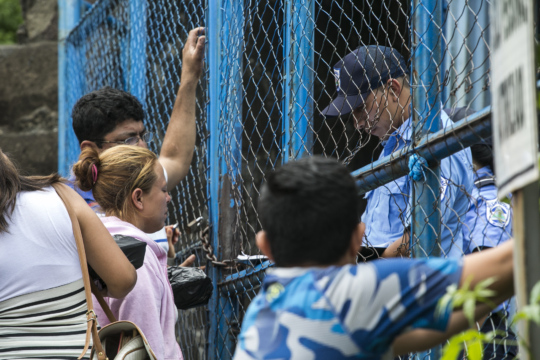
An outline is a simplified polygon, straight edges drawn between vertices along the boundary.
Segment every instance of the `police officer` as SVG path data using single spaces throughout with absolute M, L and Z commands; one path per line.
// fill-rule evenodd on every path
M 474 187 L 471 194 L 470 205 L 463 228 L 464 238 L 466 246 L 466 253 L 470 253 L 495 246 L 510 239 L 512 235 L 512 210 L 509 204 L 502 202 L 497 199 L 497 188 L 493 171 L 493 165 L 492 148 L 490 142 L 483 144 L 476 144 L 471 147 L 474 171 Z
M 464 240 L 467 254 L 496 246 L 510 239 L 512 235 L 512 209 L 510 205 L 498 200 L 496 181 L 493 170 L 493 161 L 491 141 L 489 140 L 484 143 L 471 146 L 474 172 L 474 187 L 471 195 L 469 208 L 463 228 Z M 486 333 L 491 331 L 498 330 L 495 342 L 486 344 L 483 355 L 483 359 L 513 359 L 517 354 L 516 337 L 509 325 L 508 315 L 514 311 L 510 309 L 511 301 L 506 301 L 494 310 L 482 323 L 480 331 Z
M 395 49 L 374 45 L 360 47 L 346 56 L 334 66 L 333 72 L 336 79 L 337 97 L 321 113 L 327 117 L 350 115 L 357 129 L 378 137 L 383 147 L 381 158 L 391 154 L 410 144 L 412 140 L 411 97 L 407 63 Z M 367 193 L 365 197 L 368 201 L 366 210 L 362 216 L 362 220 L 366 225 L 366 238 L 369 246 L 364 251 L 374 250 L 377 254 L 390 257 L 398 254 L 393 247 L 386 249 L 401 240 L 405 228 L 410 221 L 411 181 L 408 176 L 404 176 Z M 464 218 L 468 209 L 468 199 L 466 194 L 472 191 L 473 181 L 471 168 L 472 161 L 469 149 L 465 149 L 442 160 L 440 165 L 441 173 L 441 256 L 460 257 L 463 253 L 463 238 L 460 218 Z M 442 127 L 449 126 L 452 122 L 445 112 L 441 112 Z

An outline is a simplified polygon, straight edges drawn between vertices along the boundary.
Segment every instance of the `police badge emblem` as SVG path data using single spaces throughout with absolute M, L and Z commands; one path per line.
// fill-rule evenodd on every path
M 502 228 L 508 226 L 510 219 L 511 208 L 508 204 L 501 202 L 496 199 L 492 200 L 486 200 L 486 217 L 488 222 L 493 225 Z

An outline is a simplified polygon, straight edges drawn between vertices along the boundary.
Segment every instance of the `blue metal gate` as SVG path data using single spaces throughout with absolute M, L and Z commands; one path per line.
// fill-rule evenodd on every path
M 132 92 L 144 105 L 146 126 L 159 136 L 152 149 L 159 150 L 180 81 L 181 51 L 190 29 L 205 25 L 207 37 L 206 68 L 197 93 L 197 142 L 190 172 L 173 193 L 170 223 L 179 223 L 183 234 L 177 250 L 177 262 L 194 252 L 198 257 L 197 266 L 204 265 L 214 284 L 214 294 L 208 307 L 181 312 L 178 324 L 178 339 L 186 359 L 228 359 L 232 357 L 244 312 L 259 288 L 269 263 L 258 259 L 238 260 L 239 254 L 260 255 L 253 241 L 260 227 L 256 207 L 260 187 L 266 173 L 282 163 L 311 154 L 321 154 L 338 158 L 348 165 L 356 178 L 361 194 L 408 174 L 407 160 L 414 153 L 423 157 L 432 165 L 425 181 L 414 185 L 412 205 L 412 243 L 416 256 L 437 256 L 441 225 L 438 161 L 490 136 L 489 83 L 489 40 L 486 32 L 488 0 L 416 0 L 412 2 L 395 0 L 295 0 L 255 1 L 217 0 L 202 2 L 163 0 L 99 0 L 92 4 L 77 0 L 59 0 L 60 20 L 59 71 L 59 171 L 66 176 L 80 151 L 71 127 L 70 111 L 76 100 L 86 93 L 106 85 Z M 360 45 L 377 44 L 397 48 L 409 62 L 413 94 L 415 134 L 412 145 L 379 160 L 377 142 L 359 133 L 346 118 L 324 118 L 320 113 L 335 95 L 332 65 Z M 440 128 L 441 109 L 468 106 L 480 111 L 450 127 Z M 211 243 L 215 259 L 202 249 L 206 238 Z M 209 225 L 208 238 L 202 231 Z

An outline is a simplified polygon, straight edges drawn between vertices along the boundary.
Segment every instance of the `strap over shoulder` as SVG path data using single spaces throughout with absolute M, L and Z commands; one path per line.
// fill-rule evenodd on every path
M 97 353 L 99 360 L 105 360 L 106 356 L 99 338 L 97 330 L 97 317 L 94 311 L 91 293 L 91 284 L 88 272 L 88 268 L 80 225 L 75 213 L 68 200 L 67 187 L 61 183 L 52 184 L 58 195 L 64 203 L 72 223 L 73 232 L 77 247 L 84 285 L 88 311 L 87 312 L 87 327 L 85 345 L 82 353 L 78 359 L 80 359 L 85 355 L 88 350 L 90 341 L 90 333 L 92 336 L 93 342 L 93 346 Z

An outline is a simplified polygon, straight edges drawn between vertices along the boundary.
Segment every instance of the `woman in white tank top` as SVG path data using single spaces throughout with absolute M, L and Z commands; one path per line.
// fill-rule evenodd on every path
M 51 185 L 62 181 L 58 174 L 45 177 L 22 177 L 8 158 L 0 150 L 0 275 L 0 355 L 0 359 L 29 358 L 77 358 L 82 352 L 85 342 L 87 308 L 79 260 L 70 220 L 66 209 Z M 107 284 L 108 296 L 119 298 L 124 297 L 136 283 L 136 272 L 98 218 L 81 197 L 70 188 L 68 200 L 80 224 L 88 262 Z

